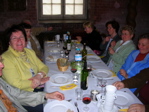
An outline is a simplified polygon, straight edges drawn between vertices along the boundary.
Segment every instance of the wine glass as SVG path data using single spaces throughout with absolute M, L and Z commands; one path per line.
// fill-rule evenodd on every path
M 77 70 L 75 62 L 71 62 L 71 71 L 74 76 Z
M 92 71 L 92 65 L 88 64 L 87 67 L 88 72 Z
M 73 81 L 74 83 L 78 83 L 78 76 L 79 75 L 75 74 L 77 70 L 77 68 L 75 62 L 71 62 L 71 67 L 70 71 L 72 72 L 73 77 Z
M 91 96 L 88 94 L 84 94 L 86 95 L 83 95 L 82 101 L 85 105 L 86 103 L 86 106 L 82 109 L 87 112 L 88 110 L 89 112 L 89 107 L 87 105 L 88 104 L 91 102 Z
M 107 84 L 107 80 L 102 79 L 98 79 L 99 86 L 101 87 L 101 92 L 104 93 L 104 89 Z

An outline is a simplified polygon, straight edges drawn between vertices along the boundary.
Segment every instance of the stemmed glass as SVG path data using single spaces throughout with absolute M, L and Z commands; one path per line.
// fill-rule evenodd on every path
M 88 110 L 89 112 L 89 107 L 87 105 L 88 104 L 91 102 L 91 96 L 88 94 L 87 94 L 83 95 L 83 97 L 82 101 L 85 105 L 86 103 L 86 106 L 82 109 L 87 112 Z
M 96 79 L 99 81 L 97 81 L 99 85 L 101 88 L 101 92 L 104 93 L 104 89 L 107 84 L 107 80 L 101 79 Z
M 76 66 L 74 62 L 72 62 L 71 65 L 71 70 L 70 71 L 72 72 L 73 78 L 73 82 L 76 83 L 78 82 L 78 76 L 79 75 L 75 74 L 77 70 Z

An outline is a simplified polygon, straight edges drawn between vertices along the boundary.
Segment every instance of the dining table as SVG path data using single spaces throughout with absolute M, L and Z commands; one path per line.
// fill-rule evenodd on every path
M 61 87 L 66 85 L 73 84 L 73 74 L 71 71 L 71 67 L 69 66 L 67 70 L 64 72 L 60 71 L 58 68 L 57 63 L 57 59 L 61 58 L 61 52 L 64 51 L 63 48 L 63 42 L 57 43 L 59 42 L 51 41 L 45 41 L 44 44 L 44 62 L 49 68 L 48 76 L 50 77 L 50 80 L 46 82 L 44 87 L 44 91 L 49 93 L 52 92 L 58 91 L 64 94 L 65 98 L 65 100 L 73 105 L 75 109 L 74 110 L 69 112 L 85 112 L 83 108 L 88 105 L 89 109 L 87 112 L 99 112 L 98 101 L 92 101 L 88 104 L 87 105 L 82 102 L 82 100 L 78 100 L 76 94 L 76 89 L 79 88 L 80 88 L 80 75 L 77 83 L 75 83 L 76 86 L 72 88 L 62 90 Z M 102 76 L 98 74 L 110 74 L 109 76 L 103 77 L 101 78 L 107 81 L 106 85 L 111 85 L 115 82 L 120 80 L 107 66 L 101 59 L 101 58 L 94 53 L 92 49 L 91 50 L 88 46 L 86 47 L 87 51 L 87 64 L 92 66 L 92 71 L 89 72 L 89 75 L 87 79 L 87 86 L 88 86 L 87 90 L 82 90 L 82 95 L 87 94 L 91 95 L 91 91 L 94 90 L 95 90 L 99 91 L 99 95 L 102 88 L 98 85 L 98 81 L 100 76 Z M 124 89 L 117 90 L 116 93 L 116 99 L 114 103 L 114 104 L 118 109 L 127 108 L 132 104 L 137 103 L 142 104 L 142 102 L 127 88 L 122 88 Z M 72 48 L 69 54 L 69 62 L 70 62 L 74 61 L 74 57 L 76 52 L 74 48 L 79 47 L 82 51 L 83 47 L 82 44 L 79 43 L 74 40 L 72 46 Z M 67 76 L 65 77 L 69 78 L 71 79 L 63 83 L 63 78 L 62 81 L 61 79 L 62 83 L 60 82 L 54 81 L 53 82 L 55 74 L 56 75 Z M 47 108 L 46 105 L 47 105 L 55 100 L 52 99 L 48 99 L 46 104 L 45 104 L 46 109 Z M 45 109 L 44 112 L 53 112 L 55 111 L 51 111 L 53 107 L 58 105 L 58 104 L 48 108 L 52 108 L 51 109 L 47 111 Z M 60 108 L 59 112 L 68 112 L 70 111 L 63 111 L 63 108 Z M 69 109 L 70 106 L 66 106 L 65 108 Z M 76 108 L 75 103 L 77 103 L 77 107 Z M 106 93 L 101 93 L 104 94 Z

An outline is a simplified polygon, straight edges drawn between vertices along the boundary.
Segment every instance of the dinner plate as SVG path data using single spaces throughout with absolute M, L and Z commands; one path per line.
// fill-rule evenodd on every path
M 48 50 L 50 51 L 48 52 L 53 53 L 59 53 L 60 52 L 60 48 L 52 48 Z
M 123 107 L 127 108 L 128 107 L 135 102 L 134 101 L 134 100 L 132 96 L 126 92 L 121 91 L 117 91 L 116 93 L 117 97 L 115 101 L 115 104 L 120 107 L 122 108 Z
M 71 74 L 63 73 L 65 74 L 61 73 L 58 73 L 60 74 L 55 74 L 50 77 L 50 79 L 51 83 L 52 83 L 57 86 L 61 86 L 66 85 L 72 83 L 72 75 Z
M 53 100 L 55 101 L 49 102 L 47 103 L 44 108 L 44 112 L 71 112 L 69 111 L 73 112 L 71 111 L 76 112 L 77 112 L 77 110 L 75 106 L 71 103 L 67 101 L 63 100 L 64 101 Z
M 48 55 L 50 56 L 46 57 L 46 60 L 51 63 L 55 63 L 59 57 L 56 55 Z
M 110 70 L 104 69 L 95 69 L 97 70 L 93 70 L 92 72 L 97 78 L 106 79 L 111 78 L 113 74 Z
M 95 55 L 88 55 L 87 57 L 87 61 L 93 63 L 100 62 L 101 60 L 99 59 L 101 58 Z

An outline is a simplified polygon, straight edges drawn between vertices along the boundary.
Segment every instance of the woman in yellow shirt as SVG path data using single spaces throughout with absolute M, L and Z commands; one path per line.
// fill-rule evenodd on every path
M 3 70 L 3 74 L 2 78 L 11 85 L 23 90 L 30 91 L 34 91 L 35 88 L 49 80 L 49 77 L 45 77 L 48 72 L 48 67 L 40 61 L 40 60 L 36 55 L 34 51 L 26 48 L 25 49 L 27 40 L 26 35 L 24 30 L 21 26 L 17 25 L 13 25 L 7 32 L 6 38 L 9 44 L 8 50 L 2 54 L 2 58 L 4 59 L 4 63 L 3 61 L 5 67 Z

